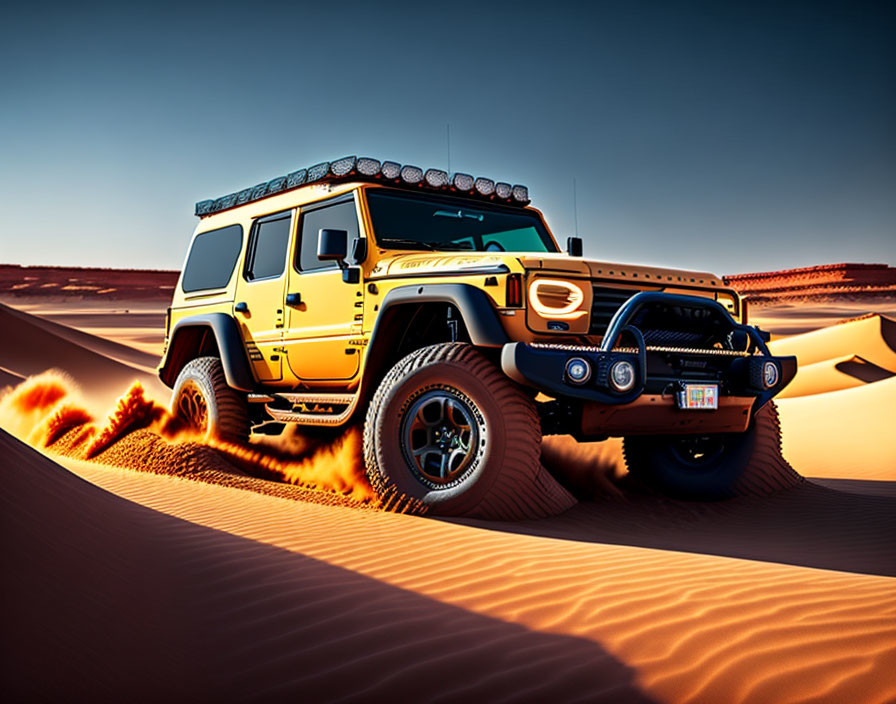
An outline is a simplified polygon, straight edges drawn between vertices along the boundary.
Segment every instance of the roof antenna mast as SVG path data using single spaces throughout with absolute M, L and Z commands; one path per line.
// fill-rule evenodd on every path
M 575 236 L 578 237 L 579 235 L 578 222 L 577 199 L 577 188 L 576 179 L 577 178 L 573 177 L 573 195 L 574 217 L 574 222 Z
M 450 152 L 450 148 L 451 150 L 450 143 L 451 139 L 450 134 L 450 123 L 446 123 L 447 150 L 447 170 L 448 174 L 451 174 L 450 157 L 451 159 Z

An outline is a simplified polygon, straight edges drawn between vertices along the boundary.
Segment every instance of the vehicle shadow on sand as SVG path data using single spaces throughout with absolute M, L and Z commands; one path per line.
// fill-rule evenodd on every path
M 621 481 L 619 493 L 583 501 L 561 515 L 540 520 L 515 522 L 495 522 L 465 519 L 459 521 L 482 528 L 559 539 L 699 553 L 882 576 L 896 576 L 896 482 L 835 482 L 823 479 L 824 485 L 809 480 L 767 496 L 745 497 L 716 502 L 687 502 L 649 494 Z

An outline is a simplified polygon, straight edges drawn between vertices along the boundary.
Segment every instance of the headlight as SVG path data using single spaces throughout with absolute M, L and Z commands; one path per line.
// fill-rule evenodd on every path
M 616 391 L 624 392 L 630 390 L 633 386 L 635 382 L 635 372 L 634 367 L 631 362 L 622 359 L 611 366 L 609 378 L 611 384 Z
M 534 280 L 529 286 L 528 297 L 533 309 L 540 315 L 547 318 L 562 319 L 577 319 L 587 314 L 587 311 L 579 310 L 585 298 L 583 290 L 577 285 L 567 281 L 543 278 Z

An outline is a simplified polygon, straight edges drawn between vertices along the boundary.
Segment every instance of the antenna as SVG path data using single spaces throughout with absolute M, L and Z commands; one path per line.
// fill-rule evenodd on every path
M 579 235 L 578 222 L 577 199 L 577 188 L 576 179 L 577 178 L 573 177 L 573 195 L 574 217 L 574 222 L 575 236 L 578 237 Z
M 450 150 L 451 149 L 450 144 L 451 139 L 450 134 L 450 123 L 446 123 L 447 150 L 447 171 L 450 176 L 451 170 L 450 161 L 451 157 Z

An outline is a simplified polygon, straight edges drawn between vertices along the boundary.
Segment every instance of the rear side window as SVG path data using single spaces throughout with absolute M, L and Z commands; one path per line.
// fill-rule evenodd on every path
M 242 228 L 239 224 L 201 233 L 195 236 L 184 270 L 182 288 L 187 293 L 201 290 L 218 289 L 226 287 L 230 279 L 242 246 Z
M 320 229 L 334 229 L 348 231 L 348 244 L 360 234 L 355 200 L 351 198 L 328 202 L 308 208 L 303 208 L 301 218 L 301 240 L 296 263 L 302 272 L 338 267 L 335 261 L 320 261 L 317 256 L 318 236 Z
M 281 275 L 284 271 L 289 238 L 291 218 L 291 210 L 258 221 L 254 224 L 247 257 L 246 272 L 246 279 L 250 281 L 268 278 L 275 278 Z

